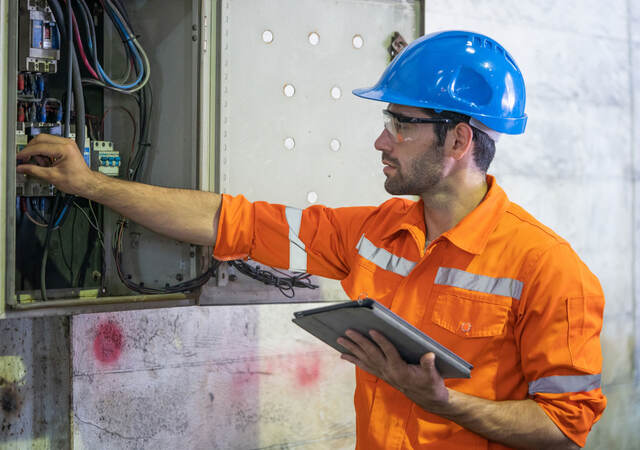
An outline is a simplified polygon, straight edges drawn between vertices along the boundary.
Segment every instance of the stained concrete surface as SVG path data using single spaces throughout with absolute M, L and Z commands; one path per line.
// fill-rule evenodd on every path
M 235 449 L 296 447 L 349 449 L 354 445 L 354 420 L 352 404 L 354 382 L 353 367 L 340 359 L 337 353 L 291 323 L 292 311 L 302 309 L 299 304 L 272 306 L 225 306 L 83 315 L 74 318 L 72 327 L 73 357 L 73 441 L 75 449 L 102 448 L 136 449 L 141 448 Z
M 0 320 L 0 404 L 2 423 L 0 430 L 0 448 L 5 449 L 67 449 L 70 441 L 69 410 L 70 376 L 69 319 L 65 317 L 54 318 Z

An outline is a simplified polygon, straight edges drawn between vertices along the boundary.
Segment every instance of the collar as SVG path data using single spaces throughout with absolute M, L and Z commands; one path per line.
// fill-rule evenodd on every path
M 495 229 L 503 214 L 509 206 L 510 202 L 505 192 L 498 186 L 493 176 L 487 175 L 486 179 L 488 187 L 487 193 L 479 205 L 466 216 L 455 226 L 442 235 L 459 248 L 469 253 L 475 254 L 479 254 L 483 252 L 491 234 Z
M 481 203 L 456 225 L 441 236 L 447 239 L 460 249 L 472 254 L 478 254 L 482 253 L 491 234 L 495 229 L 502 215 L 510 203 L 506 193 L 498 186 L 493 176 L 487 174 L 488 191 Z M 401 219 L 389 228 L 383 239 L 389 238 L 396 233 L 402 230 L 408 231 L 413 237 L 420 250 L 424 249 L 426 234 L 426 229 L 424 221 L 424 204 L 421 199 L 411 204 L 407 209 L 403 211 Z

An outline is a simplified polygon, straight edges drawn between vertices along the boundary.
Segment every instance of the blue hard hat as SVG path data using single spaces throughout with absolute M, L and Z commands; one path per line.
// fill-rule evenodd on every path
M 507 51 L 491 38 L 477 33 L 465 31 L 447 31 L 426 35 L 414 41 L 398 54 L 386 69 L 375 87 L 356 89 L 352 92 L 359 97 L 403 105 L 456 112 L 469 116 L 491 129 L 501 133 L 520 134 L 524 132 L 528 116 L 524 113 L 526 97 L 524 79 L 515 61 Z

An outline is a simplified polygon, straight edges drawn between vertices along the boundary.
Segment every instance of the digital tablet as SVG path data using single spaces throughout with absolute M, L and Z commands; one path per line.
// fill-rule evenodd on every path
M 342 353 L 350 353 L 336 342 L 339 337 L 345 337 L 345 330 L 350 329 L 356 331 L 369 338 L 369 331 L 374 330 L 378 331 L 394 344 L 402 358 L 409 364 L 419 364 L 419 360 L 425 353 L 432 352 L 436 355 L 435 365 L 443 378 L 470 378 L 470 373 L 473 366 L 469 363 L 413 326 L 385 307 L 374 300 L 368 299 L 346 302 L 295 312 L 292 321 L 327 344 Z

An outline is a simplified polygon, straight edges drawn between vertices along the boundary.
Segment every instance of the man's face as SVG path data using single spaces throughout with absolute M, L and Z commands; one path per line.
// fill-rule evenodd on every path
M 385 182 L 385 188 L 391 195 L 418 195 L 432 191 L 443 178 L 444 160 L 444 148 L 438 146 L 433 124 L 407 124 L 399 124 L 401 137 L 395 137 L 385 128 L 375 143 L 375 148 L 382 152 L 382 161 L 385 166 L 383 171 L 387 178 Z M 408 117 L 428 118 L 430 116 L 419 108 L 400 105 L 390 104 L 388 110 L 395 114 Z

